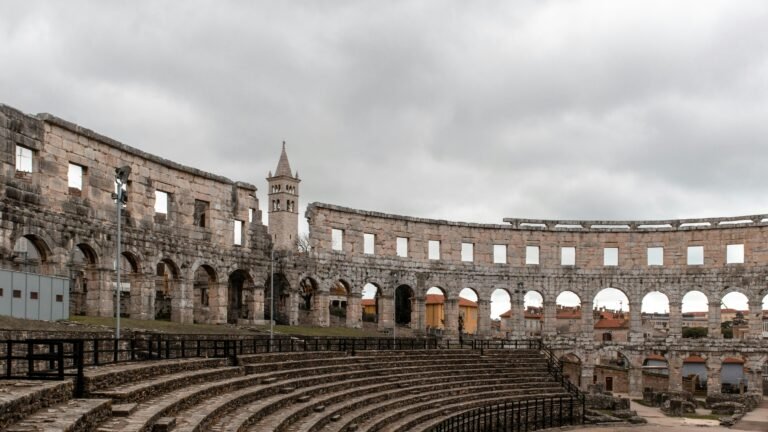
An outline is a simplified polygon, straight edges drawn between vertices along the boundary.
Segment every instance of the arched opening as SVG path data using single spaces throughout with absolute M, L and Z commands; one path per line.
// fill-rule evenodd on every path
M 375 285 L 371 283 L 366 283 L 363 288 L 361 300 L 362 318 L 363 323 L 378 323 L 380 289 Z
M 665 337 L 669 334 L 670 310 L 668 297 L 663 293 L 656 290 L 645 295 L 642 300 L 641 309 L 641 319 L 643 328 L 643 332 L 646 338 Z
M 70 273 L 70 313 L 74 315 L 85 315 L 88 313 L 87 308 L 87 299 L 90 280 L 93 285 L 92 289 L 98 290 L 97 256 L 91 247 L 85 244 L 79 244 L 74 247 L 70 253 L 69 261 Z
M 395 291 L 395 320 L 397 325 L 409 325 L 411 321 L 412 311 L 412 305 L 414 293 L 411 287 L 407 285 L 399 285 Z
M 166 258 L 157 263 L 156 267 L 155 290 L 155 319 L 160 320 L 170 320 L 172 313 L 172 295 L 177 289 L 180 278 L 180 273 L 178 267 L 172 260 Z
M 330 288 L 329 297 L 329 314 L 332 326 L 345 326 L 347 313 L 348 297 L 350 290 L 349 284 L 343 280 L 336 280 Z
M 745 339 L 749 333 L 749 325 L 748 321 L 749 313 L 749 299 L 742 292 L 733 291 L 723 296 L 721 300 L 721 332 L 724 339 Z
M 442 288 L 438 287 L 432 287 L 427 290 L 425 299 L 426 319 L 426 329 L 428 333 L 440 333 L 445 327 L 445 307 L 446 295 Z
M 234 271 L 229 275 L 228 282 L 228 298 L 227 319 L 228 323 L 237 324 L 239 319 L 247 320 L 250 318 L 248 305 L 253 301 L 253 281 L 249 273 L 244 270 L 239 269 Z
M 691 355 L 683 360 L 683 365 L 681 373 L 682 377 L 682 389 L 698 396 L 706 396 L 707 392 L 707 372 L 706 359 L 698 355 Z
M 687 292 L 683 297 L 681 302 L 682 322 L 682 338 L 697 338 L 706 337 L 708 333 L 708 318 L 709 302 L 707 296 L 700 291 L 695 290 Z
M 277 324 L 284 325 L 289 325 L 289 318 L 287 313 L 288 301 L 290 290 L 290 285 L 286 276 L 283 273 L 277 272 L 274 275 L 274 284 L 273 286 L 271 277 L 267 277 L 265 284 L 265 289 L 264 316 L 267 321 L 273 318 L 271 314 L 272 300 L 272 292 L 274 289 L 274 320 Z M 315 290 L 317 285 L 312 285 L 315 281 L 309 277 L 304 279 L 310 279 L 309 284 Z M 298 304 L 301 308 L 302 303 Z
M 573 353 L 568 353 L 559 358 L 560 360 L 564 377 L 576 386 L 581 387 L 581 376 L 582 366 L 581 359 Z
M 629 393 L 629 372 L 631 364 L 628 358 L 620 351 L 606 350 L 608 351 L 601 352 L 594 370 L 593 380 L 593 384 L 603 384 L 606 391 L 610 391 L 620 393 Z
M 138 260 L 136 256 L 129 252 L 121 252 L 120 267 L 121 271 L 120 292 L 120 316 L 130 318 L 133 310 L 134 295 L 136 300 L 140 300 L 139 281 L 140 276 L 139 271 Z M 114 286 L 117 285 L 115 276 Z
M 527 291 L 524 297 L 524 322 L 525 332 L 527 336 L 540 336 L 542 331 L 543 305 L 543 295 L 536 291 Z
M 581 330 L 581 316 L 582 310 L 580 297 L 572 291 L 564 291 L 557 296 L 556 301 L 556 333 L 565 335 L 570 334 L 579 334 Z
M 10 257 L 14 270 L 32 273 L 42 273 L 42 264 L 47 262 L 50 253 L 50 249 L 46 243 L 40 237 L 30 234 L 18 238 L 14 245 L 13 251 Z
M 193 290 L 193 319 L 195 323 L 210 323 L 214 318 L 211 308 L 211 296 L 215 297 L 216 293 L 214 292 L 217 279 L 216 271 L 210 265 L 201 265 L 196 270 L 194 275 Z
M 624 292 L 615 288 L 605 288 L 598 292 L 594 298 L 593 303 L 594 327 L 594 336 L 596 341 L 605 342 L 627 342 L 629 331 L 629 302 L 628 298 Z
M 721 393 L 728 394 L 744 394 L 749 390 L 748 385 L 748 380 L 744 372 L 744 359 L 737 357 L 726 357 L 722 362 L 720 375 L 721 377 Z
M 494 336 L 502 338 L 506 338 L 508 332 L 512 330 L 511 313 L 512 315 L 511 298 L 509 292 L 504 289 L 496 289 L 491 293 L 490 302 L 490 308 L 491 330 Z
M 478 325 L 478 295 L 472 288 L 463 288 L 459 294 L 459 330 L 469 334 L 473 334 L 477 333 Z
M 666 391 L 669 387 L 669 369 L 667 359 L 662 355 L 653 353 L 648 355 L 647 355 L 643 362 L 643 389 L 652 389 L 656 391 Z

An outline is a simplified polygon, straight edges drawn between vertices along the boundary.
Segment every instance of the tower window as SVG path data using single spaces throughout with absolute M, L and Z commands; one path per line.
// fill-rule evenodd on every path
M 464 262 L 473 262 L 474 258 L 473 247 L 474 247 L 473 243 L 462 243 L 461 246 L 461 261 Z
M 250 223 L 254 222 L 253 221 L 254 212 L 255 212 L 253 208 L 249 208 L 248 211 L 248 222 Z
M 539 246 L 526 246 L 526 265 L 539 265 Z
M 604 248 L 604 266 L 618 266 L 618 256 L 619 248 L 608 247 L 610 248 Z
M 687 265 L 704 265 L 704 246 L 689 246 L 687 250 Z
M 440 258 L 440 241 L 438 240 L 429 240 L 428 243 L 428 259 L 433 260 L 439 260 Z
M 83 185 L 83 174 L 84 170 L 82 166 L 73 163 L 69 163 L 68 168 L 68 185 L 70 193 L 82 191 Z
M 664 247 L 647 247 L 647 266 L 663 266 Z
M 575 247 L 561 247 L 561 265 L 566 266 L 571 266 L 575 265 Z
M 364 233 L 363 235 L 364 245 L 364 254 L 368 254 L 372 255 L 374 254 L 375 242 L 375 235 L 373 234 Z
M 495 244 L 493 247 L 493 262 L 496 264 L 506 264 L 507 260 L 507 245 L 503 245 Z
M 206 227 L 210 204 L 208 202 L 200 200 L 195 200 L 195 204 L 193 218 L 193 225 L 200 227 Z
M 726 262 L 729 264 L 744 264 L 744 244 L 728 244 L 726 250 Z

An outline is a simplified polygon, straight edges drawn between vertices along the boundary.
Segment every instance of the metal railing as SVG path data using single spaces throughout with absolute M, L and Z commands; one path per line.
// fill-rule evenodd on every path
M 525 400 L 514 400 L 492 405 L 479 407 L 453 416 L 430 428 L 427 432 L 524 432 L 556 427 L 582 424 L 583 420 L 580 414 L 580 401 L 571 395 L 545 398 L 536 398 Z
M 562 363 L 554 354 L 549 347 L 542 345 L 540 350 L 546 359 L 547 361 L 547 368 L 549 372 L 567 391 L 567 392 L 579 402 L 581 406 L 581 410 L 580 417 L 583 419 L 586 413 L 586 402 L 584 393 L 575 385 L 568 380 L 564 374 Z

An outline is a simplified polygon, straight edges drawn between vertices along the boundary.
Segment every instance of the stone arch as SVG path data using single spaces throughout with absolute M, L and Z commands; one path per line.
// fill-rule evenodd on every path
M 720 298 L 720 310 L 721 332 L 724 339 L 745 339 L 749 333 L 749 326 L 748 322 L 750 314 L 749 310 L 751 302 L 749 296 L 744 293 L 744 291 L 734 287 L 728 287 L 724 289 Z
M 401 284 L 395 288 L 395 322 L 399 325 L 410 325 L 412 321 L 413 304 L 415 295 L 414 291 L 409 284 Z
M 247 270 L 237 269 L 230 273 L 228 278 L 227 295 L 227 322 L 233 324 L 238 323 L 238 320 L 248 320 L 253 318 L 249 311 L 249 306 L 252 302 L 254 284 L 251 276 Z
M 47 265 L 53 256 L 53 253 L 49 245 L 54 243 L 49 243 L 43 236 L 36 234 L 24 234 L 15 239 L 9 259 L 12 263 L 12 265 L 15 270 L 34 273 L 42 273 L 47 274 Z
M 381 295 L 381 289 L 375 282 L 367 282 L 363 287 L 361 297 L 362 321 L 365 322 L 378 323 L 379 319 L 379 302 Z
M 667 391 L 669 388 L 669 362 L 662 354 L 650 353 L 644 357 L 642 367 L 642 385 L 643 389 L 650 388 L 656 391 Z
M 268 274 L 265 284 L 264 318 L 268 320 L 274 319 L 276 323 L 285 325 L 289 324 L 289 319 L 288 312 L 290 292 L 291 288 L 289 280 L 283 272 L 275 272 L 273 277 Z M 271 316 L 271 307 L 274 307 L 274 317 Z M 274 303 L 272 300 L 272 292 L 274 289 Z M 274 278 L 274 285 L 271 284 Z
M 707 385 L 709 374 L 709 370 L 707 366 L 707 359 L 704 357 L 695 353 L 691 353 L 682 360 L 681 378 L 682 380 L 682 389 L 696 395 L 706 395 L 707 391 Z
M 666 337 L 670 332 L 670 301 L 668 295 L 658 290 L 655 290 L 646 292 L 641 301 L 641 323 L 643 332 L 646 337 Z
M 214 268 L 207 264 L 199 264 L 193 273 L 193 322 L 198 323 L 210 323 L 219 321 L 221 313 L 218 309 L 221 300 L 217 289 L 218 276 Z
M 535 289 L 530 289 L 525 292 L 523 300 L 523 323 L 525 330 L 525 334 L 528 336 L 539 336 L 542 334 L 544 313 L 543 313 L 545 297 L 542 291 Z
M 563 355 L 559 358 L 563 375 L 573 384 L 581 388 L 582 360 L 577 354 L 570 352 Z
M 469 334 L 476 334 L 480 326 L 480 322 L 481 318 L 479 313 L 479 301 L 480 297 L 477 291 L 470 287 L 465 287 L 460 290 L 458 297 L 459 315 L 459 330 Z
M 630 393 L 632 389 L 631 376 L 633 369 L 638 372 L 640 365 L 633 365 L 630 356 L 615 346 L 607 346 L 598 351 L 598 355 L 593 376 L 593 383 L 598 384 L 604 384 L 605 390 L 610 391 L 624 393 Z
M 432 286 L 426 290 L 425 301 L 425 306 L 426 326 L 427 332 L 438 331 L 445 329 L 445 304 L 448 299 L 446 291 L 441 286 Z
M 582 306 L 581 298 L 576 292 L 569 290 L 563 290 L 558 293 L 555 299 L 556 312 L 555 313 L 555 329 L 557 334 L 569 334 L 574 335 L 581 332 Z
M 100 275 L 98 267 L 98 256 L 95 250 L 86 243 L 79 243 L 74 246 L 70 252 L 67 264 L 69 268 L 70 278 L 70 312 L 74 315 L 85 315 L 94 312 L 94 306 L 98 309 L 100 290 Z M 110 295 L 114 300 L 114 286 L 110 286 Z M 127 309 L 121 309 L 121 312 L 127 312 Z M 121 302 L 123 299 L 123 294 L 121 291 Z
M 349 296 L 351 293 L 351 286 L 345 279 L 337 279 L 330 287 L 328 304 L 330 320 L 338 319 L 341 322 L 337 324 L 342 326 L 346 323 L 348 303 L 349 303 Z
M 155 275 L 155 289 L 154 318 L 161 320 L 171 320 L 173 315 L 172 302 L 173 296 L 178 294 L 180 282 L 180 270 L 177 264 L 171 258 L 163 258 L 156 264 Z
M 745 359 L 739 356 L 729 356 L 722 359 L 720 370 L 720 379 L 721 387 L 720 392 L 726 394 L 741 394 L 749 391 L 749 381 L 745 372 Z

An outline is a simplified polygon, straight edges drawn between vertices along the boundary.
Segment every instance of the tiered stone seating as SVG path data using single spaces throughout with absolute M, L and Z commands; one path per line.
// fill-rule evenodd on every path
M 217 431 L 343 432 L 352 431 L 411 431 L 465 409 L 506 400 L 565 395 L 565 390 L 548 374 L 543 356 L 538 351 L 486 351 L 484 356 L 477 350 L 423 350 L 419 351 L 359 351 L 354 355 L 342 352 L 302 352 L 248 355 L 238 357 L 236 366 L 229 366 L 226 359 L 198 359 L 140 362 L 87 369 L 86 389 L 89 399 L 63 402 L 28 417 L 14 426 L 26 431 L 23 427 L 54 421 L 76 426 L 72 430 L 111 432 L 177 431 L 184 432 Z

